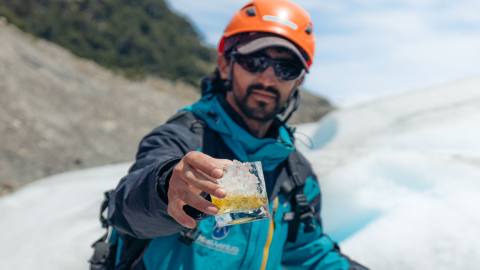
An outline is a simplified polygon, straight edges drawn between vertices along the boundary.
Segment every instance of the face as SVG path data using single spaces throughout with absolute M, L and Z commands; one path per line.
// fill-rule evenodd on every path
M 232 91 L 228 92 L 226 98 L 233 107 L 240 111 L 245 120 L 251 120 L 263 122 L 267 122 L 273 120 L 278 113 L 281 113 L 286 106 L 289 98 L 294 90 L 300 85 L 303 80 L 303 75 L 291 80 L 287 80 L 279 78 L 271 64 L 268 68 L 259 72 L 252 72 L 240 64 L 241 59 L 233 64 L 233 78 Z M 279 48 L 268 48 L 254 55 L 264 55 L 267 59 L 271 59 L 277 62 L 294 63 L 299 63 L 299 61 L 293 53 L 288 50 Z M 221 60 L 219 65 L 222 76 L 225 80 L 229 75 L 229 66 L 224 57 L 223 64 Z

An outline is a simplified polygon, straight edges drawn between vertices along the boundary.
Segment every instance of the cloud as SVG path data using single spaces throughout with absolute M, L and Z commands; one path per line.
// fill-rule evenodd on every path
M 353 10 L 345 6 L 340 12 L 328 17 L 328 21 L 319 20 L 320 30 L 318 42 L 318 56 L 316 60 L 317 67 L 312 71 L 313 75 L 307 81 L 307 86 L 316 92 L 325 94 L 338 103 L 348 104 L 385 95 L 395 94 L 403 91 L 479 74 L 475 66 L 480 60 L 480 43 L 480 17 L 470 10 L 480 10 L 479 4 L 468 1 L 457 1 L 451 4 L 442 4 L 437 1 L 405 1 L 387 4 L 383 1 L 351 1 L 350 5 L 361 4 Z M 322 31 L 322 24 L 330 24 L 329 31 Z
M 306 81 L 306 87 L 317 93 L 322 94 L 341 105 L 345 105 L 386 95 L 390 95 L 414 88 L 420 88 L 468 76 L 479 75 L 477 64 L 480 60 L 480 8 L 480 1 L 472 0 L 443 1 L 439 0 L 349 0 L 328 1 L 298 0 L 297 3 L 309 11 L 314 22 L 317 39 L 317 52 L 314 66 Z M 246 2 L 238 0 L 222 1 L 207 0 L 201 1 L 172 0 L 173 6 L 189 16 L 206 35 L 208 43 L 215 45 L 231 15 Z

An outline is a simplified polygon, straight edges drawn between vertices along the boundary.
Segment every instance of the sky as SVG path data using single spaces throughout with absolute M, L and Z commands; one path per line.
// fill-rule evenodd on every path
M 406 91 L 417 90 L 451 81 L 480 75 L 480 6 L 480 0 L 459 0 L 455 1 L 441 0 L 341 0 L 332 1 L 298 0 L 294 1 L 309 11 L 313 20 L 317 48 L 314 65 L 305 83 L 306 87 L 313 92 L 325 96 L 340 106 L 347 106 L 386 96 L 394 95 Z M 187 0 L 170 0 L 170 5 L 176 10 L 189 17 L 209 45 L 216 46 L 223 30 L 233 13 L 247 2 L 242 0 L 230 0 L 226 1 L 214 0 L 193 1 Z

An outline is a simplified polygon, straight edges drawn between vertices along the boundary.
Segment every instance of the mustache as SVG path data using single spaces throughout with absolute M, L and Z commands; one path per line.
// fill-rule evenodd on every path
M 262 84 L 253 84 L 247 87 L 247 96 L 250 96 L 253 92 L 255 90 L 261 90 L 275 95 L 277 99 L 280 97 L 280 92 L 277 88 L 273 87 L 266 87 Z

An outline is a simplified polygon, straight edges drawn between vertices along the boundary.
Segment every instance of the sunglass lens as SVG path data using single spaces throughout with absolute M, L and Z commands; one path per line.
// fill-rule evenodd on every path
M 277 76 L 283 80 L 293 80 L 299 77 L 302 72 L 303 68 L 302 66 L 296 64 L 292 64 L 287 62 L 284 62 L 280 63 L 276 63 L 275 66 L 275 72 Z
M 254 55 L 241 55 L 239 54 L 234 57 L 239 65 L 240 64 L 243 68 L 249 72 L 254 73 L 262 72 L 266 70 L 271 64 L 275 71 L 276 76 L 282 80 L 293 80 L 299 77 L 303 70 L 303 65 L 294 63 L 288 61 L 271 59 L 264 56 Z
M 243 68 L 252 73 L 255 73 L 264 71 L 268 66 L 269 65 L 265 58 L 261 57 L 252 56 L 246 55 L 238 55 L 236 59 L 237 61 Z

